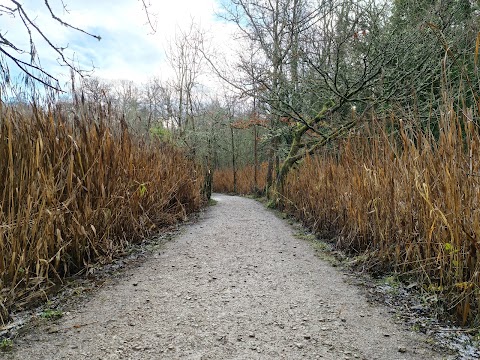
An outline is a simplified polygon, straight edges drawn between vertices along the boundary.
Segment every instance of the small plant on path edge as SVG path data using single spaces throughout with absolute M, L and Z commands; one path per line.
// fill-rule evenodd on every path
M 61 310 L 49 309 L 45 309 L 40 315 L 42 318 L 51 320 L 60 318 L 63 316 L 63 312 Z
M 1 339 L 0 346 L 0 350 L 4 352 L 11 351 L 13 347 L 13 341 L 10 339 L 6 338 L 2 340 Z

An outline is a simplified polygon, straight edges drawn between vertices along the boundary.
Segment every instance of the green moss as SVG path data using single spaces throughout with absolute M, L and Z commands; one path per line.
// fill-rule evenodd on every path
M 218 201 L 215 200 L 211 198 L 208 200 L 208 204 L 206 205 L 210 206 L 214 206 L 218 204 Z

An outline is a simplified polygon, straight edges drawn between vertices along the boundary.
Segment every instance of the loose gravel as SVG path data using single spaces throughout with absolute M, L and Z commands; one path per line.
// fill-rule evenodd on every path
M 181 235 L 147 258 L 143 264 L 126 271 L 121 279 L 106 281 L 100 289 L 66 313 L 61 319 L 43 324 L 14 340 L 14 351 L 0 355 L 8 359 L 202 359 L 393 359 L 449 359 L 448 355 L 437 352 L 429 347 L 428 340 L 420 334 L 406 330 L 391 319 L 387 308 L 367 302 L 360 289 L 347 283 L 347 276 L 316 256 L 311 244 L 294 236 L 292 228 L 255 200 L 215 194 L 216 205 L 209 208 L 196 223 L 186 227 Z

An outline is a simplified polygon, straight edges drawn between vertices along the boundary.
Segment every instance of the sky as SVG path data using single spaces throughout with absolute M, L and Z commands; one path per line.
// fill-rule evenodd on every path
M 66 54 L 73 56 L 84 69 L 94 69 L 93 75 L 110 80 L 132 80 L 138 83 L 142 83 L 155 76 L 165 80 L 172 76 L 172 71 L 165 55 L 169 43 L 179 31 L 188 29 L 192 21 L 206 31 L 212 47 L 221 52 L 232 47 L 232 35 L 235 25 L 226 23 L 216 15 L 220 10 L 219 0 L 146 0 L 145 3 L 150 4 L 148 11 L 157 28 L 154 34 L 148 23 L 148 19 L 141 0 L 64 0 L 68 13 L 64 10 L 61 0 L 50 0 L 53 11 L 65 21 L 95 35 L 102 36 L 100 41 L 87 35 L 67 28 L 52 19 L 42 0 L 20 0 L 24 7 L 54 45 L 67 46 Z M 42 66 L 60 79 L 64 84 L 69 78 L 69 72 L 57 64 L 57 55 L 50 51 L 46 42 L 37 37 L 35 41 Z M 19 20 L 3 15 L 0 19 L 0 31 L 12 42 L 28 50 L 28 35 Z M 0 5 L 12 6 L 11 0 L 0 0 Z

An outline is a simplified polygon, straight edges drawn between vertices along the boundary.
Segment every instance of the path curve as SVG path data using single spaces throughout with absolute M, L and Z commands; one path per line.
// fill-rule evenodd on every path
M 292 228 L 254 200 L 216 194 L 217 205 L 209 208 L 197 223 L 187 226 L 183 234 L 146 260 L 141 266 L 128 270 L 121 281 L 108 282 L 80 307 L 64 316 L 56 325 L 61 331 L 49 334 L 39 328 L 16 341 L 15 352 L 7 357 L 14 359 L 246 359 L 439 359 L 447 358 L 429 349 L 420 335 L 403 329 L 391 321 L 385 308 L 369 305 L 357 287 L 345 283 L 347 277 L 316 256 L 310 244 L 293 236 Z

